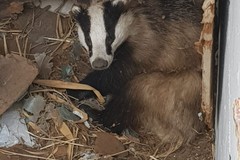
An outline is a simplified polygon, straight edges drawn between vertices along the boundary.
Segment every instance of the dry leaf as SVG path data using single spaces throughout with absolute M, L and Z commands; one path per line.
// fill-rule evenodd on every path
M 72 133 L 68 126 L 67 126 L 65 122 L 63 122 L 61 126 L 60 125 L 59 130 L 68 140 L 72 140 L 74 138 Z
M 22 13 L 22 12 L 24 8 L 23 7 L 23 3 L 19 2 L 13 2 L 9 4 L 11 5 L 7 8 L 8 10 L 11 14 L 18 13 Z
M 63 157 L 67 156 L 67 146 L 65 145 L 61 145 L 63 146 L 57 146 L 53 153 L 56 158 L 59 159 L 57 158 L 62 158 L 63 160 Z
M 0 4 L 0 19 L 10 17 L 14 15 L 12 14 L 15 14 L 22 13 L 22 12 L 24 8 L 23 7 L 23 3 L 25 2 L 11 2 L 11 3 L 7 1 L 1 1 Z
M 50 75 L 50 74 L 52 71 L 53 63 L 51 62 L 50 61 L 54 58 L 47 55 L 45 54 L 47 53 L 40 53 L 38 54 L 34 54 L 34 57 L 36 61 L 39 71 L 39 74 L 41 78 L 48 79 Z
M 74 137 L 71 131 L 67 125 L 65 125 L 67 124 L 63 122 L 61 126 L 59 127 L 59 131 L 69 140 L 70 140 L 74 139 Z M 72 160 L 73 152 L 73 145 L 69 144 L 67 150 L 68 160 Z
M 108 133 L 102 132 L 98 132 L 97 134 L 96 132 L 97 138 L 95 142 L 94 148 L 97 153 L 101 155 L 109 155 L 113 154 L 118 153 L 125 150 L 123 145 L 117 138 L 112 135 Z M 126 156 L 126 153 L 122 154 L 119 155 L 123 156 Z

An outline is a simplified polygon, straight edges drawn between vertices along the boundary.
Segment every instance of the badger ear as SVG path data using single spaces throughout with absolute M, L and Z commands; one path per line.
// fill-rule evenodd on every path
M 126 4 L 130 1 L 132 0 L 112 0 L 112 5 L 115 5 L 113 6 L 120 4 L 118 3 Z
M 73 14 L 76 14 L 81 12 L 81 7 L 75 5 L 71 8 L 73 9 L 71 10 Z
M 95 0 L 73 0 L 74 4 L 70 13 L 71 15 L 75 15 L 81 12 L 89 7 L 92 2 L 93 1 Z
M 81 11 L 81 8 L 85 9 L 88 8 L 92 2 L 92 1 L 94 1 L 94 0 L 73 0 L 74 3 L 74 5 L 76 5 L 73 7 L 74 8 L 74 10 L 72 9 L 72 12 L 74 12 L 74 10 L 76 11 Z M 74 8 L 75 6 L 78 6 L 80 8 L 80 10 L 76 8 Z M 77 9 L 77 10 L 75 10 L 75 9 Z
M 112 4 L 113 5 L 117 5 L 122 4 L 126 6 L 128 5 L 130 7 L 131 6 L 135 6 L 140 5 L 145 3 L 145 0 L 111 0 Z

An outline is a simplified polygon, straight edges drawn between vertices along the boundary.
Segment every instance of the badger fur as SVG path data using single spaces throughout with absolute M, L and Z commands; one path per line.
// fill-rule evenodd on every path
M 114 132 L 121 133 L 124 129 L 129 128 L 139 131 L 144 131 L 156 134 L 164 143 L 183 142 L 188 142 L 193 139 L 197 132 L 201 130 L 203 125 L 199 119 L 198 114 L 200 112 L 201 92 L 201 56 L 197 54 L 194 48 L 194 42 L 197 41 L 200 34 L 200 29 L 201 11 L 199 6 L 196 6 L 192 0 L 148 0 L 140 2 L 136 0 L 96 0 L 84 5 L 79 4 L 73 7 L 72 12 L 77 23 L 79 40 L 84 49 L 89 53 L 90 63 L 94 70 L 85 77 L 81 82 L 92 86 L 98 90 L 104 95 L 113 95 L 111 101 L 105 106 L 105 110 L 100 113 L 97 121 Z M 90 92 L 86 91 L 69 91 L 70 94 L 80 99 L 88 98 L 94 95 Z

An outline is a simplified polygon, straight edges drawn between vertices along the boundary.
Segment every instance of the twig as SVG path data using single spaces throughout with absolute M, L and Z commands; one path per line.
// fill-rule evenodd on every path
M 16 42 L 20 56 L 22 56 L 22 53 L 21 48 L 19 42 L 19 35 L 17 35 L 16 38 Z
M 0 29 L 0 32 L 5 33 L 21 33 L 23 31 L 19 30 L 6 30 Z
M 58 150 L 58 146 L 49 154 L 48 158 L 51 158 L 53 156 L 54 158 L 54 156 L 57 152 Z
M 40 89 L 38 90 L 30 91 L 30 94 L 34 93 L 43 92 L 53 92 L 57 93 L 61 95 L 64 95 L 62 93 L 54 89 Z
M 1 34 L 3 35 L 3 39 L 4 47 L 5 55 L 9 54 L 8 53 L 8 49 L 7 44 L 6 37 L 5 33 Z
M 130 151 L 132 149 L 129 149 L 119 152 L 109 155 L 104 156 L 103 158 L 108 158 L 122 154 Z
M 29 52 L 30 54 L 31 50 L 41 45 L 43 45 L 43 43 L 38 43 L 34 45 L 29 48 Z
M 33 9 L 32 19 L 31 28 L 35 27 L 34 26 L 35 20 L 35 9 Z
M 59 35 L 59 29 L 58 31 L 59 25 L 59 20 L 60 16 L 61 15 L 57 14 L 56 23 L 56 29 L 55 27 L 56 36 L 59 40 L 60 36 Z
M 30 135 L 35 137 L 39 139 L 50 141 L 60 142 L 61 143 L 70 144 L 76 146 L 89 148 L 93 148 L 90 146 L 88 146 L 80 144 L 69 142 L 72 141 L 76 140 L 77 139 L 73 139 L 65 141 L 57 139 L 50 138 L 46 138 L 38 136 L 30 132 L 28 132 Z
M 57 41 L 53 41 L 55 42 L 48 43 L 44 46 L 41 48 L 47 48 L 51 46 L 53 46 L 57 44 L 59 44 L 59 42 Z
M 61 39 L 57 38 L 43 37 L 45 39 L 55 41 L 66 42 L 71 43 L 71 40 L 67 39 Z
M 4 154 L 12 155 L 25 157 L 32 158 L 40 159 L 49 160 L 54 160 L 56 159 L 47 158 L 33 155 L 29 155 L 15 152 L 8 151 L 6 150 L 0 149 L 0 152 Z
M 45 135 L 45 136 L 49 137 L 49 135 L 42 129 L 36 124 L 30 121 L 29 123 L 28 121 L 28 125 L 33 129 L 38 132 L 38 131 Z M 27 114 L 25 110 L 24 110 L 22 111 L 25 116 L 28 117 L 29 117 L 28 112 Z
M 153 156 L 149 156 L 150 158 L 154 160 L 159 160 Z
M 39 11 L 40 12 L 35 13 L 35 11 L 33 11 L 33 15 L 31 16 L 33 16 L 31 21 L 27 21 L 29 22 L 24 26 L 23 32 L 24 30 L 24 34 L 26 32 L 25 36 L 26 36 L 31 32 L 34 27 L 33 27 L 35 22 L 37 19 L 38 18 L 42 15 L 42 13 L 46 12 L 50 7 L 51 6 L 46 6 L 46 7 Z M 28 27 L 31 23 L 30 29 L 27 31 Z
M 58 26 L 58 30 L 60 37 L 63 37 L 64 36 L 62 23 L 62 19 L 60 15 L 59 14 L 59 19 L 58 24 L 59 22 Z M 70 28 L 71 28 L 71 27 L 70 26 Z
M 63 40 L 64 40 L 64 41 L 62 41 L 50 54 L 51 57 L 53 57 L 53 55 L 62 45 L 67 38 L 71 35 L 73 27 L 75 26 L 73 25 L 72 25 L 69 31 L 66 36 L 65 36 Z
M 71 102 L 66 96 L 66 95 L 61 92 L 54 89 L 42 89 L 38 90 L 30 91 L 30 94 L 34 93 L 43 92 L 54 92 L 62 96 L 65 101 L 70 102 Z
M 59 144 L 63 143 L 61 142 L 55 142 L 57 143 L 53 143 L 46 146 L 40 148 L 40 150 L 43 150 L 56 145 Z
M 35 152 L 29 151 L 25 149 L 21 149 L 24 151 L 29 153 L 33 155 L 43 155 L 47 153 L 48 152 L 41 151 L 43 152 Z
M 26 57 L 27 48 L 28 42 L 28 38 L 27 36 L 25 40 L 24 49 L 23 56 Z
M 26 53 L 31 54 L 32 43 L 30 43 L 28 48 L 28 52 Z
M 1 22 L 0 25 L 2 27 L 10 23 L 11 23 L 11 18 L 7 19 L 5 22 Z
M 40 148 L 40 150 L 43 150 L 48 148 L 62 143 L 63 142 L 55 142 L 57 143 L 53 143 L 46 146 Z M 73 139 L 72 141 L 74 141 Z M 77 139 L 77 138 L 76 137 L 76 139 Z M 69 141 L 69 140 L 68 139 L 68 141 Z
M 137 151 L 136 150 L 132 148 L 132 150 L 130 147 L 129 151 L 131 152 L 128 152 L 134 155 L 137 155 L 146 157 L 148 160 L 150 157 L 150 160 L 152 159 L 155 160 L 160 160 L 158 159 L 157 158 L 153 156 L 148 154 L 149 153 L 144 153 Z

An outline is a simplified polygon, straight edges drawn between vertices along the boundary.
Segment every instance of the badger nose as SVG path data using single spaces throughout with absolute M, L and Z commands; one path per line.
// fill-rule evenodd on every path
M 101 58 L 97 58 L 92 62 L 92 66 L 94 70 L 95 69 L 101 70 L 102 69 L 106 69 L 108 65 L 108 61 L 105 60 Z

